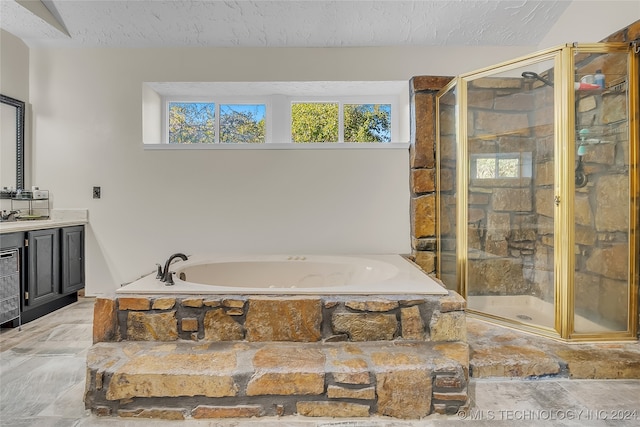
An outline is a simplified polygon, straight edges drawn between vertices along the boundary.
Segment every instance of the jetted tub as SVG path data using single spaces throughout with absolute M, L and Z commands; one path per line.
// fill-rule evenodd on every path
M 118 289 L 117 294 L 264 294 L 289 295 L 293 294 L 332 295 L 414 294 L 423 295 L 446 295 L 448 291 L 413 264 L 399 255 L 330 256 L 322 255 L 262 255 L 258 256 L 190 256 L 188 261 L 178 260 L 171 264 L 170 270 L 175 272 L 173 286 L 168 286 L 157 279 L 155 272 Z

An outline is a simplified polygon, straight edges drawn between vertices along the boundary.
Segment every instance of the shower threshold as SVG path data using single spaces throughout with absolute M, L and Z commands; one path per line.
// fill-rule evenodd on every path
M 498 296 L 493 295 L 489 296 L 478 296 L 474 295 L 467 298 L 467 308 L 473 311 L 518 322 L 529 325 L 545 327 L 553 329 L 555 327 L 554 304 L 534 296 L 526 295 Z M 587 332 L 592 333 L 617 331 L 617 329 L 593 321 L 577 314 L 574 319 L 574 328 L 576 332 Z

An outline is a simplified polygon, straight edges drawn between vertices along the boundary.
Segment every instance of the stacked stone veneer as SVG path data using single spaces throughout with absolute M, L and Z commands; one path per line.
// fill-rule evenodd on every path
M 468 150 L 473 166 L 475 156 L 515 155 L 520 163 L 525 164 L 520 178 L 482 178 L 475 175 L 475 167 L 471 167 L 468 197 L 468 224 L 467 239 L 470 252 L 468 267 L 469 284 L 467 289 L 469 295 L 534 295 L 553 302 L 553 269 L 554 163 L 553 89 L 537 81 L 515 78 L 487 77 L 469 82 L 467 117 Z
M 85 405 L 99 415 L 182 419 L 294 415 L 337 417 L 363 417 L 377 414 L 410 419 L 422 418 L 433 412 L 450 413 L 467 404 L 468 348 L 466 342 L 465 301 L 452 291 L 448 296 L 393 296 L 377 297 L 351 296 L 129 296 L 97 299 L 94 320 L 94 344 L 87 358 L 88 369 Z
M 416 263 L 427 273 L 435 273 L 436 267 L 436 237 L 438 222 L 442 220 L 436 213 L 436 127 L 435 123 L 436 99 L 436 93 L 451 81 L 453 77 L 425 76 L 419 76 L 411 79 L 410 84 L 411 93 L 410 102 L 411 114 L 410 177 L 411 199 L 411 232 L 412 254 Z

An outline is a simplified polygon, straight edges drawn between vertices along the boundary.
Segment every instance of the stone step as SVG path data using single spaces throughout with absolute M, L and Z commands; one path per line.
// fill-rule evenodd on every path
M 295 415 L 330 417 L 363 417 L 378 415 L 407 419 L 420 419 L 432 413 L 455 413 L 468 402 L 467 390 L 469 351 L 466 343 L 437 343 L 420 341 L 307 343 L 271 342 L 195 342 L 179 340 L 172 342 L 103 342 L 95 344 L 89 351 L 87 358 L 87 381 L 84 404 L 97 415 L 145 418 L 186 419 Z
M 610 342 L 596 343 L 566 343 L 490 324 L 482 320 L 468 317 L 467 322 L 470 350 L 470 366 L 471 376 L 475 378 L 508 377 L 515 378 L 568 377 L 574 379 L 640 379 L 640 343 L 636 341 L 614 343 Z

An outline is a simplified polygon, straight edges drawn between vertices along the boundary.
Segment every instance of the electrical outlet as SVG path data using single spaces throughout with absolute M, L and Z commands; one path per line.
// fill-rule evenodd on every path
M 96 199 L 100 199 L 101 197 L 101 187 L 97 186 L 94 186 L 93 189 L 93 198 Z

